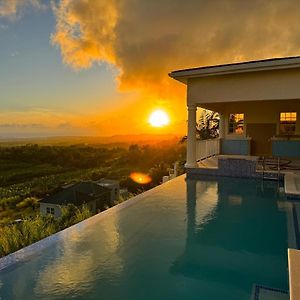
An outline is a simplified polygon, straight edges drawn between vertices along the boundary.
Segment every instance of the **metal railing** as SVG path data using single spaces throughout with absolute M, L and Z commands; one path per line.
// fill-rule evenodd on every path
M 275 158 L 271 157 L 272 158 L 267 158 L 263 156 L 263 157 L 258 160 L 261 162 L 262 170 L 262 177 L 263 179 L 267 179 L 278 180 L 279 182 L 281 169 L 280 161 L 280 157 Z M 271 174 L 267 168 L 267 164 L 271 164 L 273 167 L 272 169 L 277 171 L 277 173 L 272 176 L 269 174 Z M 268 162 L 265 161 L 268 160 Z
M 220 139 L 218 138 L 214 138 L 216 139 L 201 140 L 197 140 L 196 145 L 196 157 L 197 161 L 200 160 L 216 155 L 220 153 Z

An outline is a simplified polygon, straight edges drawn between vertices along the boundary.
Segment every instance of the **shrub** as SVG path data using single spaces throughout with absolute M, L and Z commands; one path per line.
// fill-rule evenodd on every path
M 91 212 L 85 204 L 80 209 L 73 205 L 69 205 L 63 210 L 63 214 L 61 218 L 57 220 L 51 215 L 45 216 L 38 215 L 33 218 L 25 218 L 21 223 L 9 225 L 4 227 L 0 228 L 0 257 L 7 255 L 15 251 L 40 240 L 59 231 L 63 229 L 79 222 L 91 216 Z
M 26 198 L 22 201 L 16 204 L 16 207 L 19 209 L 24 209 L 29 207 L 33 209 L 37 208 L 38 204 L 38 199 L 35 197 L 28 197 Z

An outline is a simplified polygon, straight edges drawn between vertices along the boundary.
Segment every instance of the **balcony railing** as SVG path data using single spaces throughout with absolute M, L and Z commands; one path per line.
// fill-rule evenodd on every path
M 218 138 L 214 138 L 216 139 L 201 140 L 197 140 L 196 145 L 196 159 L 199 160 L 207 158 L 211 156 L 216 155 L 220 153 L 220 139 Z

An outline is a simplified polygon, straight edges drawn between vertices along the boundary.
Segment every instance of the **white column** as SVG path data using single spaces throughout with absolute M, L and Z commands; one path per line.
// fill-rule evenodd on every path
M 188 108 L 188 126 L 187 147 L 187 160 L 185 166 L 187 168 L 193 168 L 197 167 L 196 156 L 196 116 L 197 106 L 195 105 L 189 105 Z
M 219 113 L 219 138 L 223 139 L 224 137 L 225 139 L 225 117 L 224 113 Z

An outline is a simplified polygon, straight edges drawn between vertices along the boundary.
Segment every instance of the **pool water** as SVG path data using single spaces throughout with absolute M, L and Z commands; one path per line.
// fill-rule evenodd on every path
M 139 196 L 92 218 L 68 229 L 61 233 L 58 240 L 45 249 L 0 272 L 0 299 L 127 299 L 162 300 L 173 299 L 250 300 L 253 287 L 257 284 L 287 290 L 288 286 L 287 252 L 288 242 L 286 213 L 282 205 L 286 200 L 278 194 L 277 183 L 243 179 L 221 178 L 217 179 L 205 178 L 194 180 L 181 176 Z

